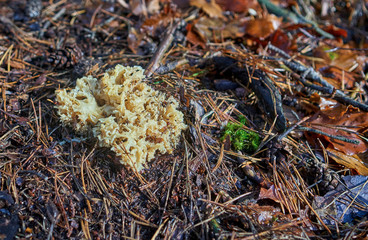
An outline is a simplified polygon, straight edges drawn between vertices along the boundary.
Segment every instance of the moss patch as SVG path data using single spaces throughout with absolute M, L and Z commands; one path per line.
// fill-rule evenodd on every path
M 261 140 L 260 136 L 256 133 L 252 131 L 246 130 L 242 128 L 247 122 L 246 118 L 244 116 L 240 116 L 238 120 L 239 120 L 240 124 L 238 124 L 233 122 L 229 122 L 224 129 L 224 130 L 220 139 L 222 141 L 224 141 L 229 135 L 231 143 L 231 144 L 234 150 L 239 151 L 243 151 L 250 154 L 254 153 L 258 148 L 261 142 Z

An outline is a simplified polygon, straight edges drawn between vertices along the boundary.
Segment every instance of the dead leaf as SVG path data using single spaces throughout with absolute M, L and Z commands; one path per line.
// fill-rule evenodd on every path
M 283 30 L 278 29 L 271 35 L 269 40 L 271 44 L 286 52 L 288 52 L 290 51 L 292 46 L 293 46 L 292 42 L 291 37 L 286 34 Z
M 189 23 L 188 23 L 186 27 L 187 33 L 186 37 L 188 41 L 194 45 L 198 45 L 205 49 L 206 45 L 206 44 L 202 38 L 194 31 L 193 30 L 193 25 Z
M 280 199 L 277 193 L 274 185 L 270 185 L 272 186 L 268 189 L 262 187 L 260 190 L 260 192 L 257 200 L 266 199 L 270 199 L 278 203 L 280 202 Z
M 316 113 L 312 120 L 307 123 L 308 127 L 318 130 L 330 135 L 334 136 L 343 137 L 349 140 L 357 142 L 357 144 L 351 142 L 347 142 L 333 138 L 323 135 L 318 135 L 322 139 L 324 139 L 329 142 L 334 149 L 342 152 L 348 155 L 352 155 L 363 152 L 367 151 L 367 145 L 365 141 L 359 136 L 361 130 L 368 127 L 368 112 L 360 112 L 356 109 L 351 106 L 347 107 L 338 103 L 337 103 L 331 107 L 324 103 L 322 108 L 320 112 Z M 309 141 L 315 141 L 315 138 L 309 138 Z
M 339 151 L 335 150 L 331 148 L 326 148 L 327 152 L 329 156 L 330 157 L 339 164 L 340 164 L 348 168 L 354 169 L 355 170 L 361 175 L 363 175 L 368 176 L 368 164 L 367 164 L 357 155 L 353 155 L 349 156 Z
M 159 15 L 153 16 L 145 20 L 141 26 L 140 29 L 142 33 L 146 33 L 150 36 L 154 37 L 158 37 L 159 36 L 157 35 L 162 33 L 162 29 L 166 29 L 173 18 L 171 15 L 166 14 L 164 15 Z
M 328 25 L 328 26 L 324 28 L 324 32 L 325 31 L 335 36 L 336 37 L 348 38 L 347 37 L 348 35 L 346 30 L 345 30 L 341 28 L 339 28 L 333 25 Z
M 216 18 L 202 17 L 195 23 L 194 27 L 199 36 L 206 41 L 220 41 L 227 38 L 233 38 L 241 37 L 245 34 L 244 29 L 242 25 L 242 20 L 237 19 L 226 23 L 223 19 Z
M 251 20 L 246 23 L 246 33 L 247 33 L 253 37 L 263 40 L 269 36 L 277 30 L 280 25 L 281 25 L 282 19 L 277 17 L 273 15 L 268 15 L 268 16 L 264 18 Z
M 216 18 L 223 18 L 222 11 L 221 7 L 217 4 L 215 0 L 190 0 L 190 5 L 193 6 L 197 7 L 204 11 L 206 13 L 211 17 Z
M 216 3 L 221 6 L 221 8 L 225 11 L 230 11 L 234 12 L 239 13 L 247 12 L 250 8 L 256 10 L 257 12 L 261 10 L 260 6 L 256 0 L 216 0 Z
M 345 71 L 333 66 L 329 66 L 331 67 L 325 67 L 319 70 L 326 81 L 327 81 L 337 89 L 341 89 L 342 87 L 350 89 L 353 88 L 357 78 L 359 77 L 356 73 Z
M 320 58 L 324 60 L 324 64 L 328 66 L 334 66 L 342 70 L 349 72 L 353 71 L 360 65 L 358 61 L 358 56 L 356 52 L 349 50 L 335 50 L 328 46 L 321 46 L 313 50 L 314 57 Z M 335 43 L 335 45 L 336 45 L 343 48 L 350 48 L 350 46 L 348 45 L 343 45 Z

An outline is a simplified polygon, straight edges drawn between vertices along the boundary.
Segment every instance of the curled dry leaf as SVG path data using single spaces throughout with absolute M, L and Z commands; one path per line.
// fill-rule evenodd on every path
M 339 151 L 335 150 L 331 148 L 326 148 L 327 152 L 329 156 L 330 157 L 339 164 L 340 164 L 348 168 L 356 170 L 360 175 L 363 175 L 368 176 L 368 164 L 358 155 L 353 155 L 349 156 Z
M 263 188 L 263 186 L 260 190 L 259 197 L 258 195 L 258 200 L 265 199 L 270 199 L 278 203 L 280 203 L 280 199 L 277 193 L 277 190 L 273 184 L 269 189 Z

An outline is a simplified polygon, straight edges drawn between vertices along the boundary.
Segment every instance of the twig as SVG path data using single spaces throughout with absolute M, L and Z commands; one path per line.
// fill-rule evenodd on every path
M 0 16 L 0 22 L 1 22 L 7 27 L 9 31 L 16 35 L 17 35 L 16 32 L 17 32 L 22 36 L 20 37 L 24 37 L 28 35 L 29 34 L 25 32 L 14 24 L 10 19 L 4 16 Z
M 49 27 L 51 25 L 51 21 L 47 21 L 43 27 L 40 31 L 39 36 L 39 38 L 43 38 L 43 36 L 45 32 Z M 66 9 L 65 7 L 63 8 L 57 13 L 52 17 L 52 21 L 55 21 L 59 18 L 65 13 Z
M 368 105 L 357 101 L 352 99 L 348 97 L 340 90 L 335 89 L 334 87 L 320 76 L 320 74 L 311 67 L 307 67 L 295 61 L 290 61 L 283 58 L 274 58 L 270 57 L 269 59 L 282 61 L 284 65 L 293 71 L 298 73 L 302 75 L 300 75 L 295 73 L 291 74 L 300 81 L 306 86 L 310 88 L 333 96 L 330 97 L 344 104 L 351 105 L 360 109 L 363 111 L 368 112 Z M 282 56 L 289 56 L 284 51 L 270 44 L 268 45 L 269 49 L 278 53 Z M 322 85 L 322 86 L 317 85 L 310 83 L 305 80 L 306 78 L 316 82 Z
M 334 139 L 339 140 L 344 142 L 353 144 L 358 145 L 360 142 L 357 140 L 349 139 L 345 137 L 338 135 L 332 135 L 324 132 L 320 130 L 315 129 L 307 127 L 299 126 L 297 126 L 297 129 L 303 131 L 307 131 L 312 132 L 317 134 L 326 136 L 332 139 Z
M 334 39 L 334 36 L 326 32 L 320 28 L 319 28 L 317 23 L 306 19 L 298 13 L 296 11 L 295 13 L 288 10 L 282 8 L 272 3 L 268 0 L 258 0 L 259 5 L 264 5 L 267 9 L 268 11 L 276 15 L 276 16 L 283 17 L 284 19 L 296 24 L 304 23 L 311 24 L 314 30 L 322 36 L 329 39 Z
M 309 119 L 309 117 L 306 117 L 304 118 L 296 123 L 297 124 L 292 125 L 292 126 L 285 130 L 286 131 L 277 137 L 277 141 L 280 141 L 285 137 L 292 131 L 299 126 L 301 126 L 299 125 Z
M 158 69 L 154 72 L 158 74 L 163 74 L 169 72 L 173 70 L 179 66 L 181 66 L 189 62 L 188 61 L 187 59 L 181 59 L 176 61 L 170 62 L 157 68 Z
M 159 47 L 148 65 L 148 66 L 145 71 L 145 75 L 148 77 L 152 75 L 159 67 L 161 61 L 168 48 L 169 48 L 174 38 L 174 34 L 176 30 L 180 23 L 180 21 L 178 21 L 170 27 L 166 33 L 166 35 L 164 39 L 159 46 Z

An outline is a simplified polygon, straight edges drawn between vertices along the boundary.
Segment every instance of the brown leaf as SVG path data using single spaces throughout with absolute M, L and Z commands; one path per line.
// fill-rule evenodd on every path
M 286 52 L 288 52 L 290 51 L 292 46 L 293 46 L 291 38 L 287 33 L 282 30 L 278 29 L 272 34 L 269 41 L 273 44 L 271 45 L 273 45 Z
M 224 20 L 216 18 L 202 17 L 196 22 L 194 26 L 196 31 L 201 37 L 203 39 L 207 41 L 220 41 L 226 38 L 234 38 L 241 37 L 245 34 L 244 31 L 244 26 L 243 28 L 240 18 L 229 22 L 225 22 Z
M 331 107 L 328 107 L 326 102 L 321 106 L 321 111 L 316 114 L 309 123 L 309 127 L 314 129 L 319 130 L 327 134 L 334 136 L 344 137 L 350 140 L 356 141 L 358 144 L 347 142 L 326 136 L 322 135 L 320 137 L 331 143 L 334 149 L 342 152 L 348 155 L 352 155 L 363 152 L 367 151 L 367 145 L 365 141 L 359 136 L 361 130 L 368 127 L 368 112 L 359 112 L 355 108 L 351 107 L 347 107 L 338 103 L 337 103 Z M 315 141 L 315 139 L 309 137 L 309 141 Z
M 193 27 L 189 22 L 188 25 L 186 27 L 187 33 L 186 37 L 188 41 L 194 45 L 198 45 L 205 49 L 206 45 L 205 43 L 197 33 L 192 30 L 193 28 Z
M 368 176 L 368 164 L 363 161 L 358 155 L 353 155 L 349 156 L 339 151 L 337 151 L 331 148 L 326 148 L 327 152 L 329 156 L 330 157 L 339 164 L 340 164 L 348 168 L 354 169 L 355 170 L 361 175 L 363 175 Z
M 268 15 L 268 16 L 264 18 L 251 20 L 246 23 L 246 32 L 250 35 L 261 40 L 263 40 L 275 32 L 281 24 L 282 20 L 279 18 L 273 15 Z
M 345 88 L 353 88 L 356 81 L 357 76 L 358 77 L 355 73 L 342 70 L 337 67 L 332 66 L 328 67 L 322 67 L 320 71 L 326 81 L 327 81 L 337 89 L 341 89 L 343 84 Z
M 325 31 L 335 36 L 336 37 L 340 37 L 347 38 L 348 36 L 347 31 L 343 29 L 337 27 L 333 25 L 329 25 L 323 29 L 325 30 Z
M 204 11 L 206 13 L 211 17 L 218 18 L 223 18 L 222 11 L 221 7 L 217 4 L 215 0 L 190 0 L 190 5 L 193 6 L 197 7 Z
M 270 199 L 278 203 L 280 202 L 280 198 L 279 198 L 274 185 L 273 185 L 268 189 L 262 187 L 260 190 L 260 192 L 257 200 L 266 199 Z
M 216 0 L 216 3 L 221 6 L 221 8 L 225 11 L 230 11 L 239 13 L 246 12 L 251 8 L 255 10 L 260 10 L 260 7 L 257 1 L 255 0 Z

